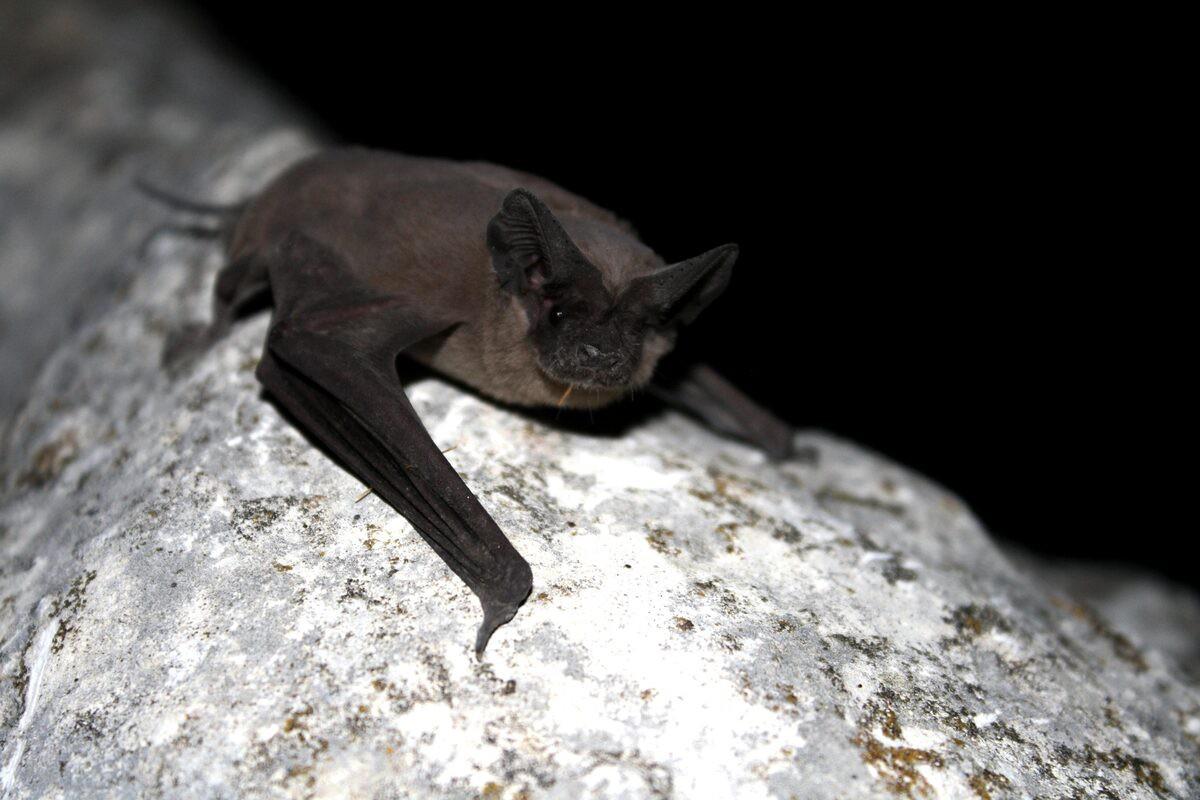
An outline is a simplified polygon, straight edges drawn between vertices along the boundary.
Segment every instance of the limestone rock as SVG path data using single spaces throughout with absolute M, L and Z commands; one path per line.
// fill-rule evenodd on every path
M 5 797 L 723 797 L 1083 797 L 1190 798 L 1200 793 L 1200 696 L 1173 661 L 1013 568 L 962 504 L 944 489 L 853 445 L 814 433 L 801 436 L 820 458 L 778 466 L 673 414 L 649 417 L 613 437 L 551 426 L 425 378 L 410 393 L 431 433 L 535 570 L 535 592 L 478 663 L 470 650 L 479 604 L 401 518 L 324 457 L 262 396 L 252 374 L 267 320 L 253 318 L 186 372 L 170 378 L 157 365 L 168 332 L 204 315 L 220 254 L 216 246 L 169 237 L 153 244 L 122 302 L 64 342 L 37 381 L 4 446 L 6 492 L 0 516 L 0 781 Z M 238 182 L 243 160 L 276 169 L 295 155 L 276 138 L 228 155 L 220 182 L 233 195 L 254 191 L 255 181 Z M 89 240 L 68 233 L 54 251 L 75 258 Z
M 139 259 L 136 246 L 168 213 L 133 195 L 132 177 L 146 173 L 198 197 L 237 200 L 313 145 L 310 126 L 277 127 L 294 116 L 154 4 L 65 2 L 0 4 L 0 333 L 0 419 L 28 397 L 0 440 L 0 786 L 4 798 L 448 797 L 553 798 L 1197 797 L 1200 789 L 1200 692 L 1173 656 L 1194 652 L 1194 633 L 1114 627 L 1098 612 L 1056 592 L 1054 573 L 1014 568 L 953 494 L 858 447 L 815 433 L 801 437 L 820 457 L 778 466 L 673 414 L 640 418 L 617 435 L 549 425 L 425 378 L 410 393 L 432 434 L 535 571 L 534 595 L 477 663 L 470 650 L 479 604 L 401 518 L 313 447 L 261 394 L 253 375 L 267 320 L 253 318 L 186 372 L 168 377 L 158 364 L 168 334 L 206 316 L 219 249 L 181 236 L 158 237 Z M 1101 606 L 1131 623 L 1148 604 L 1153 587 Z
M 0 420 L 6 419 L 20 404 L 41 364 L 72 331 L 106 311 L 124 289 L 138 263 L 127 256 L 156 224 L 144 198 L 128 190 L 135 177 L 149 178 L 186 193 L 200 181 L 218 199 L 233 199 L 216 180 L 224 153 L 298 119 L 298 114 L 266 90 L 263 82 L 222 57 L 198 25 L 167 3 L 8 0 L 0 4 L 0 376 Z
M 1122 565 L 1046 559 L 1028 553 L 1009 550 L 1007 554 L 1017 566 L 1050 587 L 1093 608 L 1118 629 L 1131 632 L 1139 644 L 1155 649 L 1173 658 L 1193 683 L 1200 682 L 1200 597 L 1195 592 L 1146 571 Z

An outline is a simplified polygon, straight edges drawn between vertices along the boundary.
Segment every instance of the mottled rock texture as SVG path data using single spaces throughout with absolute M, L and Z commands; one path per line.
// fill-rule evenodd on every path
M 213 168 L 229 148 L 258 138 L 275 127 L 298 116 L 254 78 L 217 52 L 210 38 L 168 3 L 109 0 L 105 2 L 9 0 L 0 4 L 0 376 L 0 420 L 10 415 L 23 399 L 41 363 L 68 334 L 108 309 L 126 285 L 136 265 L 127 255 L 154 225 L 143 199 L 127 190 L 136 174 L 188 191 L 200 179 L 220 198 L 223 187 L 212 183 Z
M 1009 550 L 1007 554 L 1019 569 L 1026 571 L 1047 586 L 1053 587 L 1093 608 L 1118 629 L 1136 632 L 1139 642 L 1173 658 L 1193 683 L 1200 683 L 1200 598 L 1194 591 L 1142 570 L 1123 565 L 1062 560 L 1048 560 L 1029 553 Z
M 615 433 L 546 424 L 426 377 L 410 393 L 437 441 L 534 568 L 535 592 L 513 622 L 498 631 L 481 663 L 470 652 L 479 604 L 400 518 L 305 440 L 260 393 L 253 372 L 267 320 L 253 318 L 191 368 L 172 378 L 158 367 L 166 336 L 207 314 L 212 277 L 222 261 L 216 244 L 160 236 L 139 261 L 135 246 L 165 213 L 131 194 L 132 160 L 118 178 L 51 163 L 76 157 L 7 125 L 0 165 L 0 203 L 20 224 L 0 234 L 6 288 L 43 273 L 67 287 L 87 286 L 91 269 L 122 279 L 103 306 L 76 313 L 79 298 L 31 288 L 28 303 L 43 303 L 49 334 L 32 333 L 40 314 L 30 309 L 18 326 L 39 349 L 58 343 L 0 444 L 0 790 L 4 798 L 542 797 L 817 798 L 1193 798 L 1200 795 L 1200 696 L 1159 635 L 1144 639 L 1012 565 L 951 493 L 866 451 L 821 435 L 802 435 L 820 459 L 775 466 L 673 414 L 637 418 Z M 242 198 L 307 148 L 303 135 L 253 133 L 254 125 L 196 150 L 188 190 L 209 198 Z M 58 190 L 34 199 L 42 173 Z M 34 208 L 56 227 L 23 222 Z M 83 124 L 63 110 L 61 125 Z
M 1200 697 L 1173 661 L 1015 570 L 952 494 L 879 457 L 821 435 L 805 435 L 820 460 L 775 466 L 673 414 L 639 419 L 615 436 L 554 427 L 425 378 L 411 394 L 435 438 L 535 569 L 531 601 L 494 639 L 482 664 L 470 653 L 479 604 L 401 518 L 323 456 L 262 396 L 252 375 L 267 319 L 252 318 L 196 365 L 172 379 L 157 366 L 169 331 L 206 315 L 211 279 L 221 260 L 217 245 L 168 236 L 152 244 L 125 297 L 112 311 L 69 338 L 53 356 L 9 432 L 2 459 L 7 493 L 0 514 L 0 785 L 8 797 L 912 797 L 1195 797 L 1200 789 Z M 280 137 L 227 153 L 216 181 L 234 196 L 252 191 L 258 178 L 238 184 L 243 162 L 280 168 L 297 154 L 294 138 Z M 73 251 L 69 231 L 54 252 Z

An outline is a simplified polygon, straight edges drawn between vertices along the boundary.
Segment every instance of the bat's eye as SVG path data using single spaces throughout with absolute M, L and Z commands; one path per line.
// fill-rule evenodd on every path
M 550 312 L 549 319 L 551 323 L 556 325 L 562 322 L 566 315 L 562 309 L 556 308 Z

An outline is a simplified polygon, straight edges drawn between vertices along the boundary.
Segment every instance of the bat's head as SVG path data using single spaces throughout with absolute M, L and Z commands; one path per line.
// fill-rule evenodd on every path
M 549 378 L 569 386 L 597 389 L 632 388 L 648 381 L 658 358 L 670 350 L 678 327 L 693 320 L 727 285 L 738 250 L 735 245 L 724 245 L 681 263 L 666 265 L 631 236 L 615 243 L 588 236 L 588 223 L 570 220 L 586 245 L 587 257 L 547 207 L 529 191 L 518 188 L 509 193 L 487 229 L 487 241 L 501 286 L 519 299 L 539 366 Z

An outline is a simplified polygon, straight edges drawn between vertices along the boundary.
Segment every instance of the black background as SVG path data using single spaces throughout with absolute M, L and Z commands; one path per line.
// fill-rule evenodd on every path
M 543 175 L 633 221 L 644 240 L 671 261 L 728 241 L 739 242 L 742 254 L 730 289 L 687 333 L 687 343 L 743 388 L 798 426 L 828 428 L 924 472 L 964 497 L 992 532 L 1044 553 L 1146 565 L 1199 586 L 1188 550 L 1192 539 L 1190 389 L 1193 245 L 1178 253 L 1169 244 L 1184 224 L 1178 144 L 1181 99 L 1173 95 L 1171 54 L 1111 31 L 1098 38 L 1083 20 L 709 20 L 707 25 L 643 31 L 643 18 L 554 20 L 511 33 L 472 16 L 440 24 L 366 17 L 352 6 L 277 17 L 247 15 L 245 4 L 209 3 L 196 7 L 231 48 L 308 110 L 336 139 L 419 154 L 490 160 Z

